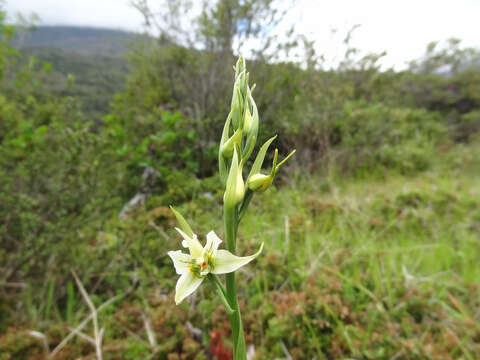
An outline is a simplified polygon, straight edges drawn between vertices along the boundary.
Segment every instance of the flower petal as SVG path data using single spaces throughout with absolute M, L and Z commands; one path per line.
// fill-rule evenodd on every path
M 193 233 L 193 237 L 190 237 L 186 234 L 180 229 L 176 227 L 175 228 L 181 235 L 184 239 L 184 241 L 182 241 L 182 245 L 189 248 L 190 252 L 190 253 L 194 258 L 199 257 L 202 253 L 203 248 L 198 240 L 196 235 L 194 234 Z M 187 246 L 184 245 L 186 244 Z
M 182 274 L 177 282 L 176 286 L 175 301 L 177 305 L 182 302 L 184 298 L 185 298 L 194 292 L 199 286 L 202 283 L 203 279 L 202 277 L 198 277 L 189 272 L 186 273 Z
M 203 255 L 208 252 L 208 253 L 215 255 L 217 251 L 218 247 L 222 241 L 216 234 L 212 229 L 206 236 L 207 239 L 205 247 L 203 251 Z
M 182 215 L 172 206 L 170 206 L 171 211 L 173 212 L 180 226 L 180 227 L 188 236 L 193 237 L 194 234 L 190 226 Z
M 235 271 L 241 267 L 247 264 L 258 256 L 261 252 L 264 244 L 262 243 L 260 248 L 258 252 L 250 256 L 243 257 L 239 257 L 233 254 L 226 250 L 218 250 L 218 251 L 214 259 L 214 268 L 210 273 L 216 274 L 220 274 L 229 273 Z
M 193 259 L 189 254 L 185 254 L 179 250 L 177 251 L 169 251 L 168 254 L 171 258 L 174 264 L 175 269 L 177 274 L 183 274 L 190 271 L 189 267 Z

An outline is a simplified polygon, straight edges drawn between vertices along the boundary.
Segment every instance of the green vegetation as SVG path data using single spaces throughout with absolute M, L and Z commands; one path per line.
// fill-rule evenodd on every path
M 264 240 L 264 254 L 237 275 L 247 344 L 253 345 L 257 359 L 291 358 L 296 359 L 475 359 L 480 357 L 479 299 L 480 169 L 480 75 L 478 52 L 452 41 L 445 47 L 430 45 L 424 57 L 403 72 L 379 71 L 376 56 L 354 60 L 347 58 L 337 69 L 326 71 L 314 65 L 320 56 L 310 52 L 303 65 L 274 62 L 261 54 L 248 59 L 264 140 L 278 132 L 276 144 L 282 154 L 296 147 L 295 166 L 281 170 L 275 186 L 253 201 L 238 235 L 238 254 L 254 253 Z M 116 90 L 117 77 L 103 87 L 92 81 L 91 90 L 115 92 L 109 111 L 102 105 L 88 110 L 76 94 L 91 92 L 80 84 L 88 84 L 108 63 L 98 63 L 87 55 L 44 63 L 10 47 L 15 30 L 0 17 L 0 360 L 44 359 L 91 313 L 71 271 L 75 271 L 99 312 L 98 323 L 103 330 L 103 359 L 229 359 L 228 317 L 208 286 L 177 307 L 172 298 L 177 277 L 166 252 L 178 247 L 180 239 L 172 230 L 176 220 L 167 205 L 175 203 L 199 235 L 213 229 L 224 239 L 221 221 L 222 195 L 216 176 L 218 143 L 230 103 L 234 58 L 232 43 L 239 36 L 257 36 L 255 15 L 268 9 L 269 1 L 250 0 L 251 7 L 219 7 L 203 13 L 195 34 L 204 46 L 201 51 L 179 43 L 173 34 L 164 33 L 158 38 L 145 37 L 131 45 L 127 56 L 130 70 L 127 81 Z M 95 347 L 83 336 L 73 336 L 54 359 L 94 359 Z M 79 69 L 70 87 L 58 78 L 63 63 Z M 93 326 L 88 324 L 81 333 L 93 334 Z
M 284 356 L 284 345 L 294 359 L 357 357 L 355 358 L 387 359 L 397 356 L 410 359 L 475 359 L 479 353 L 477 316 L 480 272 L 477 260 L 479 256 L 480 196 L 478 186 L 480 146 L 460 146 L 436 158 L 431 170 L 409 177 L 394 175 L 381 180 L 361 180 L 313 177 L 291 179 L 288 187 L 269 190 L 269 195 L 253 203 L 239 236 L 239 254 L 255 251 L 259 241 L 266 241 L 265 255 L 238 276 L 245 292 L 238 296 L 249 301 L 242 304 L 248 344 L 255 345 L 258 360 Z M 203 287 L 191 302 L 176 306 L 172 298 L 176 277 L 165 253 L 180 241 L 172 230 L 175 220 L 169 210 L 153 202 L 124 221 L 112 219 L 106 223 L 92 245 L 83 252 L 93 269 L 82 272 L 92 277 L 91 287 L 104 276 L 96 294 L 123 284 L 128 289 L 128 277 L 138 276 L 141 280 L 137 288 L 101 314 L 100 323 L 106 328 L 105 355 L 112 359 L 121 356 L 127 359 L 147 358 L 152 352 L 141 313 L 146 314 L 157 337 L 157 358 L 208 358 L 211 350 L 228 348 L 229 321 L 220 302 L 210 295 L 214 288 Z M 52 348 L 69 333 L 68 326 L 78 323 L 89 314 L 79 293 L 71 284 L 54 291 L 65 294 L 65 301 L 47 307 L 47 293 L 64 274 L 50 274 L 42 301 L 26 303 L 28 312 L 22 326 L 6 333 L 0 340 L 7 358 L 21 358 L 21 353 L 42 354 L 40 340 L 26 336 L 28 330 L 34 328 L 44 332 Z M 181 208 L 196 223 L 191 225 L 201 233 L 214 229 L 222 236 L 221 209 L 217 199 L 201 197 Z M 93 349 L 79 338 L 63 350 L 63 359 L 75 358 Z M 108 256 L 115 261 L 103 272 L 96 263 Z M 185 324 L 189 320 L 204 331 L 200 333 L 190 330 Z M 222 340 L 222 346 L 210 346 L 211 336 Z M 98 305 L 109 297 L 104 295 L 96 298 Z

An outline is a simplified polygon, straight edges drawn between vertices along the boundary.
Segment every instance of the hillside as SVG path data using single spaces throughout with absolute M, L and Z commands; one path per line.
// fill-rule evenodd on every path
M 30 48 L 47 48 L 60 49 L 65 51 L 100 56 L 108 56 L 119 57 L 124 55 L 127 49 L 129 42 L 135 39 L 136 34 L 120 30 L 98 28 L 67 26 L 40 26 L 26 32 L 19 33 L 13 41 L 13 45 L 17 48 L 21 49 Z
M 127 62 L 125 58 L 129 43 L 137 39 L 137 35 L 119 30 L 81 27 L 61 26 L 41 26 L 26 32 L 19 33 L 13 40 L 13 45 L 23 53 L 25 62 L 31 55 L 52 65 L 54 75 L 47 79 L 46 87 L 57 95 L 67 95 L 77 97 L 82 104 L 83 110 L 89 115 L 98 119 L 109 111 L 109 104 L 114 94 L 123 90 L 125 83 L 125 77 L 128 72 Z M 67 79 L 69 74 L 73 75 L 75 86 L 67 87 Z

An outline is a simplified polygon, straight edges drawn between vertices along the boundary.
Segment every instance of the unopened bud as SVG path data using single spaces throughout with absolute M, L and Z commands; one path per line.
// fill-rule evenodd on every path
M 229 207 L 233 207 L 243 200 L 245 192 L 245 188 L 242 173 L 242 166 L 239 165 L 237 148 L 234 148 L 233 156 L 231 165 L 227 180 L 225 193 L 224 194 L 224 202 L 225 206 Z
M 246 133 L 248 133 L 252 125 L 253 119 L 251 114 L 249 110 L 247 109 L 245 112 L 244 120 L 243 125 L 243 131 Z
M 271 185 L 279 169 L 295 152 L 294 149 L 282 162 L 277 165 L 278 149 L 275 150 L 271 173 L 268 175 L 261 174 L 260 171 L 263 160 L 268 147 L 275 137 L 273 137 L 264 144 L 261 149 L 255 161 L 250 174 L 247 180 L 247 186 L 253 191 L 262 192 L 268 189 Z
M 240 144 L 242 137 L 242 131 L 241 129 L 237 129 L 233 135 L 222 145 L 221 151 L 221 155 L 225 157 L 226 158 L 231 158 L 233 154 L 235 146 Z
M 237 77 L 241 72 L 245 71 L 246 67 L 245 65 L 245 61 L 243 57 L 243 56 L 240 55 L 235 66 L 235 77 Z
M 273 179 L 274 178 L 270 175 L 266 175 L 258 173 L 250 177 L 247 182 L 248 187 L 253 191 L 262 192 L 263 192 L 269 188 L 272 183 Z
M 245 188 L 242 174 L 242 170 L 240 167 L 237 172 L 237 179 L 235 189 L 235 195 L 236 203 L 240 202 L 244 198 Z

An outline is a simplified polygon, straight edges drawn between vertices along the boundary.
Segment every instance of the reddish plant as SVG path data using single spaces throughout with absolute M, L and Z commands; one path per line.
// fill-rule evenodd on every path
M 216 357 L 217 360 L 233 360 L 233 355 L 232 350 L 225 348 L 222 341 L 222 337 L 226 335 L 225 331 L 220 330 L 220 331 L 214 329 L 211 333 L 210 350 L 212 355 Z

